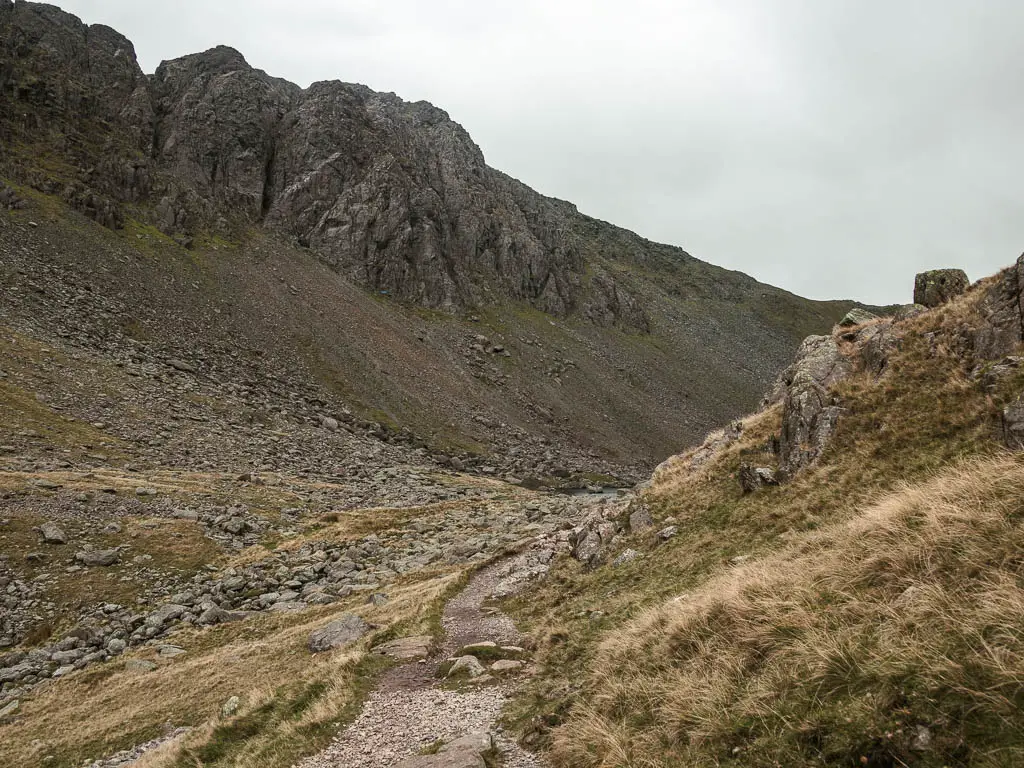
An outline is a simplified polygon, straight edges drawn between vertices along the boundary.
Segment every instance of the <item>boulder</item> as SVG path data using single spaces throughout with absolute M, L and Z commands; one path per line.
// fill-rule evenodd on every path
M 40 528 L 40 532 L 45 543 L 52 544 L 66 544 L 68 540 L 64 531 L 58 526 L 51 522 L 44 522 Z
M 456 659 L 450 668 L 447 674 L 449 678 L 464 676 L 471 678 L 475 678 L 479 677 L 485 673 L 485 669 L 475 656 L 466 654 Z
M 218 606 L 213 605 L 205 609 L 200 615 L 198 619 L 198 623 L 205 626 L 231 622 L 241 620 L 247 617 L 248 613 L 244 611 L 232 611 L 226 610 Z
M 861 355 L 864 365 L 864 369 L 874 376 L 879 376 L 887 369 L 889 360 L 894 352 L 898 351 L 902 337 L 894 331 L 891 323 L 880 323 L 866 329 L 857 339 L 860 345 Z
M 631 533 L 637 533 L 653 526 L 653 520 L 648 508 L 642 504 L 637 504 L 632 509 L 629 516 L 629 527 Z
M 75 558 L 77 561 L 87 566 L 103 566 L 105 567 L 115 565 L 119 560 L 120 555 L 118 549 L 110 549 L 108 550 L 101 550 L 83 551 L 76 553 Z
M 849 327 L 862 324 L 878 318 L 878 315 L 861 308 L 853 307 L 839 322 L 839 326 L 844 327 Z
M 783 418 L 780 439 L 780 471 L 785 476 L 789 476 L 817 460 L 834 432 L 841 410 L 836 399 L 829 391 L 831 386 L 850 374 L 852 367 L 831 336 L 810 336 L 802 343 L 795 362 L 784 375 L 785 392 L 783 402 Z
M 738 473 L 739 482 L 744 493 L 751 493 L 765 486 L 773 486 L 779 484 L 774 471 L 766 467 L 755 467 L 747 463 L 742 463 Z
M 436 754 L 414 756 L 397 764 L 397 768 L 486 768 L 486 764 L 483 756 L 494 748 L 494 743 L 490 734 L 485 732 L 474 732 L 442 746 Z
M 962 294 L 967 290 L 969 283 L 966 273 L 960 269 L 938 269 L 920 273 L 915 276 L 914 303 L 929 308 L 933 308 L 945 303 Z
M 238 696 L 232 696 L 226 700 L 221 709 L 221 718 L 228 718 L 234 716 L 238 712 L 240 705 L 240 700 Z
M 923 312 L 927 311 L 927 307 L 917 304 L 909 304 L 901 306 L 897 309 L 893 316 L 893 321 L 898 323 L 903 322 L 919 315 Z
M 599 557 L 602 543 L 601 537 L 597 531 L 589 528 L 584 528 L 573 532 L 575 534 L 569 539 L 572 546 L 571 554 L 576 560 L 588 564 L 594 564 Z
M 180 618 L 188 609 L 185 606 L 169 603 L 162 606 L 148 615 L 145 620 L 146 626 L 153 627 L 158 629 L 162 628 L 165 624 Z
M 345 614 L 344 616 L 311 633 L 308 642 L 309 650 L 314 653 L 336 649 L 361 638 L 369 631 L 370 627 L 362 618 L 354 614 Z

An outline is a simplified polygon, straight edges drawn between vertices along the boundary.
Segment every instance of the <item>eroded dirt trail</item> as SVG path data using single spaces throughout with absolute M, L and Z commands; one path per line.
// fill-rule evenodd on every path
M 497 722 L 510 690 L 516 683 L 514 679 L 494 683 L 470 684 L 459 690 L 442 688 L 436 673 L 440 664 L 466 645 L 488 641 L 507 646 L 519 643 L 520 635 L 509 617 L 484 605 L 489 595 L 513 591 L 520 581 L 527 555 L 520 555 L 490 565 L 475 573 L 465 588 L 446 604 L 442 622 L 445 634 L 439 651 L 429 659 L 400 665 L 384 675 L 379 685 L 369 696 L 359 717 L 341 733 L 327 750 L 300 763 L 299 768 L 412 768 L 420 763 L 424 766 L 467 766 L 482 765 L 479 759 L 453 754 L 446 760 L 443 755 L 415 758 L 423 749 L 439 741 L 451 742 L 473 733 L 491 733 L 506 768 L 543 768 L 547 763 L 522 749 L 498 730 Z

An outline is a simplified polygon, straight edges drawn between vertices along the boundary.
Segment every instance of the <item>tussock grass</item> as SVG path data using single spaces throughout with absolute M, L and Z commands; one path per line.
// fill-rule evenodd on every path
M 164 660 L 156 657 L 152 649 L 142 649 L 117 661 L 85 670 L 43 687 L 22 702 L 23 715 L 16 724 L 0 725 L 0 765 L 70 768 L 159 736 L 168 724 L 194 726 L 194 731 L 145 757 L 145 768 L 173 768 L 196 765 L 247 768 L 277 768 L 322 748 L 346 720 L 354 716 L 361 701 L 388 660 L 366 652 L 371 645 L 396 634 L 435 632 L 445 599 L 461 584 L 460 573 L 436 572 L 420 580 L 409 579 L 395 586 L 388 603 L 378 608 L 354 601 L 292 615 L 272 614 L 209 629 L 180 631 L 167 640 L 186 648 L 186 655 Z M 333 652 L 311 655 L 305 646 L 310 633 L 347 610 L 360 613 L 378 629 L 354 645 Z M 159 668 L 143 674 L 125 669 L 127 658 L 151 658 Z M 238 715 L 224 722 L 219 715 L 222 704 L 236 694 L 243 702 Z
M 1019 480 L 1019 463 L 1005 455 L 998 442 L 1000 409 L 1024 387 L 1024 375 L 1016 371 L 988 391 L 968 374 L 972 364 L 963 355 L 964 329 L 976 322 L 976 293 L 896 327 L 902 338 L 882 377 L 857 372 L 835 389 L 845 410 L 833 440 L 817 465 L 800 473 L 787 484 L 743 495 L 735 476 L 742 462 L 773 467 L 770 439 L 780 431 L 780 407 L 746 418 L 741 437 L 695 469 L 698 448 L 663 465 L 643 495 L 659 527 L 672 522 L 678 535 L 661 544 L 649 532 L 626 538 L 617 546 L 638 548 L 643 556 L 624 566 L 586 570 L 573 561 L 559 561 L 541 589 L 507 607 L 533 634 L 539 671 L 507 714 L 530 745 L 551 745 L 558 766 L 763 765 L 842 765 L 963 764 L 963 744 L 970 742 L 972 765 L 1014 764 L 1019 735 L 1010 710 L 1020 703 L 1005 692 L 992 704 L 971 678 L 1013 688 L 1020 680 L 1014 654 L 987 650 L 969 628 L 984 626 L 985 616 L 969 614 L 975 600 L 1010 610 L 1012 575 L 1013 542 L 997 522 L 1013 501 L 1011 476 Z M 931 618 L 895 621 L 882 608 L 913 585 L 908 595 L 925 594 Z M 926 676 L 916 689 L 908 682 L 931 664 L 956 693 L 948 697 Z M 888 545 L 854 547 L 873 525 L 889 532 Z M 933 736 L 931 751 L 917 752 L 911 746 L 919 724 Z M 938 518 L 892 512 L 921 504 L 933 499 Z M 972 554 L 955 563 L 948 557 L 970 533 Z M 979 632 L 991 648 L 990 633 L 1017 633 L 1006 623 Z M 964 631 L 943 636 L 945 621 L 961 622 Z M 989 549 L 1002 553 L 988 566 L 977 559 Z M 973 591 L 963 584 L 966 577 L 989 580 Z M 972 671 L 959 679 L 949 671 L 959 664 Z M 940 492 L 946 482 L 957 496 L 951 501 Z M 889 585 L 880 597 L 869 579 Z M 925 569 L 915 576 L 903 571 L 915 563 Z M 866 570 L 854 574 L 850 563 L 864 561 Z
M 1024 759 L 1024 586 L 1021 582 L 1021 556 L 1024 546 L 1024 462 L 1016 456 L 973 460 L 922 483 L 897 490 L 849 521 L 832 525 L 761 561 L 723 573 L 705 583 L 690 597 L 657 605 L 603 643 L 593 665 L 587 700 L 554 735 L 554 755 L 559 765 L 585 766 L 752 765 L 1019 765 Z

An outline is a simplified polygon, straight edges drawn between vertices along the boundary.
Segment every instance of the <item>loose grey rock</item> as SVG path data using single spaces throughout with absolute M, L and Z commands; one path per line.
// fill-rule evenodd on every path
M 484 668 L 476 657 L 471 655 L 465 655 L 456 659 L 447 673 L 447 677 L 451 678 L 462 676 L 467 676 L 471 678 L 477 678 L 484 674 L 486 670 Z
M 162 606 L 148 615 L 144 622 L 148 626 L 156 628 L 161 628 L 168 622 L 179 618 L 188 610 L 186 606 L 170 603 Z
M 0 708 L 0 719 L 16 715 L 20 708 L 20 701 L 16 699 L 1 707 Z
M 223 705 L 220 713 L 222 718 L 228 718 L 234 716 L 238 711 L 240 704 L 240 700 L 238 696 L 231 696 Z
M 620 553 L 613 561 L 612 565 L 615 567 L 621 566 L 630 562 L 636 559 L 640 556 L 639 552 L 631 548 L 628 548 Z
M 1002 414 L 1003 439 L 1006 446 L 1012 450 L 1019 451 L 1024 449 L 1024 394 L 1014 402 L 1004 408 Z
M 855 307 L 848 312 L 838 323 L 841 327 L 849 327 L 865 323 L 878 318 L 878 316 L 870 311 Z
M 648 528 L 653 526 L 653 520 L 649 511 L 646 505 L 640 504 L 634 508 L 629 517 L 629 525 L 631 533 L 637 533 Z
M 486 765 L 482 755 L 492 749 L 494 745 L 492 737 L 489 733 L 472 733 L 442 746 L 436 754 L 412 757 L 400 763 L 397 768 L 485 768 Z
M 232 611 L 226 610 L 218 606 L 211 606 L 202 612 L 198 619 L 198 624 L 206 626 L 213 625 L 241 620 L 247 617 L 249 614 L 243 611 Z
M 87 566 L 102 566 L 106 567 L 114 565 L 119 561 L 120 557 L 119 550 L 115 549 L 101 550 L 83 551 L 76 553 L 75 558 L 77 561 Z
M 311 652 L 316 653 L 338 648 L 359 639 L 369 631 L 370 627 L 361 617 L 354 614 L 347 614 L 322 628 L 315 631 L 309 636 L 308 647 Z
M 50 522 L 45 522 L 40 527 L 40 531 L 44 542 L 50 544 L 66 544 L 68 540 L 64 531 L 54 523 Z
M 778 481 L 773 470 L 766 467 L 755 467 L 745 463 L 740 466 L 738 474 L 739 482 L 744 493 L 750 493 L 756 491 L 765 486 L 771 486 L 778 485 Z

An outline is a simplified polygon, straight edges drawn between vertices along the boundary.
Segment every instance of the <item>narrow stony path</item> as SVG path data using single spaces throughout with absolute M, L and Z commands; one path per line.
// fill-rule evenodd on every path
M 490 682 L 454 690 L 441 687 L 436 671 L 439 665 L 463 647 L 473 643 L 490 641 L 502 645 L 517 645 L 520 635 L 510 618 L 483 605 L 494 592 L 508 593 L 516 588 L 521 556 L 492 564 L 475 573 L 465 588 L 446 604 L 442 621 L 445 634 L 440 650 L 430 659 L 401 665 L 386 673 L 378 686 L 369 696 L 359 717 L 339 735 L 325 751 L 300 763 L 297 768 L 392 768 L 417 755 L 425 748 L 439 741 L 450 742 L 474 733 L 492 733 L 505 768 L 542 768 L 546 764 L 497 730 L 497 720 L 515 681 Z M 470 761 L 463 763 L 454 756 L 447 762 L 439 755 L 432 759 L 424 759 L 424 765 L 456 766 L 481 764 Z

